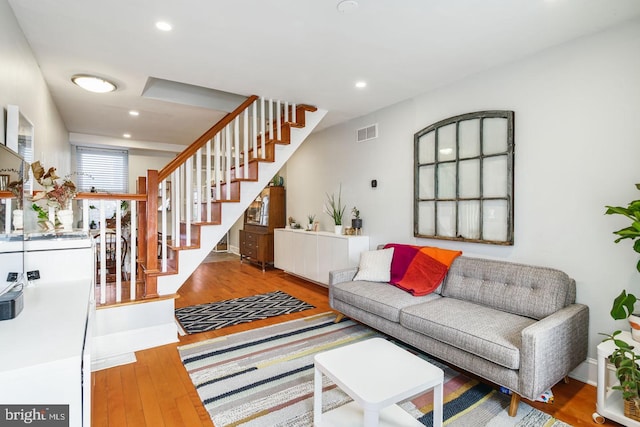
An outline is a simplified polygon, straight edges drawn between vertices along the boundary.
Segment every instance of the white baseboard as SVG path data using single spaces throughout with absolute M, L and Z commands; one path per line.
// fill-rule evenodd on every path
M 588 384 L 595 386 L 597 386 L 597 360 L 592 358 L 587 358 L 587 360 L 582 363 L 575 369 L 569 373 L 569 377 L 573 378 Z
M 91 371 L 93 372 L 97 371 L 127 364 L 134 363 L 137 361 L 135 353 L 124 353 L 126 354 L 119 355 L 112 357 L 92 360 L 91 365 Z

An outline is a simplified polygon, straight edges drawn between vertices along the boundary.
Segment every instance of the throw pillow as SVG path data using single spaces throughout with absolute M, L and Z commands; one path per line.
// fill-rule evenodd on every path
M 357 273 L 353 280 L 357 280 L 381 282 L 389 282 L 390 278 L 391 263 L 393 258 L 394 248 L 389 248 L 387 249 L 363 252 L 360 257 L 359 268 Z
M 398 244 L 387 244 L 384 248 L 394 248 L 394 254 L 391 266 L 391 275 L 389 282 L 395 286 L 408 292 L 415 296 L 419 296 L 426 295 L 436 290 L 444 278 L 451 264 L 456 257 L 463 253 L 459 251 L 454 251 L 433 247 L 427 247 Z

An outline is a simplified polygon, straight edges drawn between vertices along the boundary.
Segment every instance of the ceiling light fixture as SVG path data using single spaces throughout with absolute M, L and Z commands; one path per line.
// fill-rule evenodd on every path
M 129 110 L 129 115 L 134 116 L 139 116 L 140 113 L 139 112 L 135 110 L 131 110 L 130 112 Z
M 114 91 L 117 89 L 117 86 L 113 83 L 105 79 L 96 76 L 83 74 L 79 74 L 72 76 L 71 81 L 75 84 L 84 89 L 91 92 L 100 93 L 106 93 Z
M 167 22 L 163 21 L 157 21 L 155 25 L 157 29 L 163 31 L 167 32 L 172 30 L 172 25 Z
M 125 138 L 131 138 L 131 134 L 127 133 L 124 133 L 123 136 Z
M 336 7 L 339 12 L 344 13 L 350 12 L 357 9 L 358 7 L 358 2 L 355 0 L 341 0 L 343 1 L 339 1 Z
M 367 85 L 368 84 L 364 81 L 359 81 L 355 83 L 355 87 L 358 88 L 365 88 Z

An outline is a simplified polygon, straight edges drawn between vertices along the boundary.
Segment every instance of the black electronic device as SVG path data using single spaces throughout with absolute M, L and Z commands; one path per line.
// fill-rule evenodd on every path
M 22 310 L 24 306 L 24 300 L 23 291 L 21 286 L 18 286 L 19 290 L 14 290 L 7 292 L 0 296 L 0 320 L 6 320 L 15 318 Z

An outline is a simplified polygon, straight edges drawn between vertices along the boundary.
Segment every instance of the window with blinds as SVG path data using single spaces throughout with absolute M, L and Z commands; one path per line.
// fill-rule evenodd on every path
M 119 150 L 101 149 L 76 146 L 77 169 L 78 175 L 76 180 L 76 184 L 80 192 L 89 192 L 94 188 L 96 192 L 119 193 L 128 193 L 128 152 L 125 150 Z

